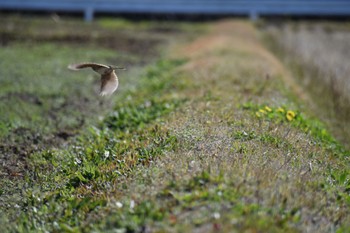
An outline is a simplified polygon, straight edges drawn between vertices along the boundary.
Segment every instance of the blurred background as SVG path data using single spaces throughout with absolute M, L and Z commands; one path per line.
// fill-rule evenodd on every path
M 189 1 L 183 0 L 92 0 L 79 0 L 48 1 L 40 0 L 11 0 L 13 1 L 0 0 L 0 9 L 7 11 L 27 11 L 58 12 L 65 13 L 67 12 L 83 14 L 86 21 L 92 21 L 95 15 L 100 14 L 157 14 L 166 16 L 177 15 L 197 16 L 210 15 L 249 16 L 251 19 L 255 20 L 262 16 L 294 16 L 333 17 L 348 17 L 350 13 L 350 1 L 346 0 L 193 0 Z
M 298 83 L 314 97 L 309 110 L 333 127 L 333 134 L 343 142 L 347 142 L 350 135 L 350 48 L 350 0 L 123 0 L 66 0 L 58 1 L 36 0 L 0 0 L 0 18 L 2 23 L 0 29 L 0 67 L 1 100 L 0 111 L 10 113 L 1 115 L 0 134 L 7 135 L 12 129 L 30 128 L 33 122 L 46 122 L 42 128 L 43 132 L 54 130 L 56 135 L 60 135 L 64 138 L 74 134 L 76 128 L 81 128 L 95 113 L 105 109 L 91 94 L 90 82 L 98 83 L 92 74 L 86 80 L 86 73 L 78 74 L 78 79 L 72 80 L 59 78 L 71 75 L 63 69 L 68 63 L 81 60 L 101 60 L 107 63 L 132 67 L 145 65 L 162 53 L 160 47 L 163 43 L 170 43 L 169 39 L 186 34 L 192 36 L 201 30 L 201 26 L 189 28 L 178 22 L 185 19 L 194 22 L 207 21 L 224 18 L 236 18 L 252 21 L 261 32 L 266 44 L 292 71 Z M 81 110 L 90 113 L 81 117 Z M 131 24 L 129 19 L 135 20 Z

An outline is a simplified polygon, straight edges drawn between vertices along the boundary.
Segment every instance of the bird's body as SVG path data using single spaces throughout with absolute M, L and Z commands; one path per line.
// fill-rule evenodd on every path
M 116 67 L 112 66 L 88 62 L 90 63 L 86 63 L 72 64 L 67 67 L 72 70 L 78 70 L 86 68 L 92 68 L 93 70 L 101 75 L 101 83 L 100 94 L 101 96 L 108 95 L 112 94 L 118 87 L 118 78 L 116 74 L 115 69 L 123 69 L 125 68 Z

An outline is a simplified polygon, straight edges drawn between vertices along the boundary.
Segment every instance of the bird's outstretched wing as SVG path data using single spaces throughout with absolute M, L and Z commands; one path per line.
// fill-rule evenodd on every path
M 98 73 L 101 74 L 103 73 L 105 69 L 109 69 L 109 66 L 101 64 L 96 63 L 86 62 L 87 63 L 71 64 L 68 67 L 68 69 L 73 70 L 78 70 L 86 68 L 91 68 Z

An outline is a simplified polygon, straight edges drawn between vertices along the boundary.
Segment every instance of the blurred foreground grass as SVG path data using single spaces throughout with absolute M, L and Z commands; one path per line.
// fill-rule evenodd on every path
M 335 140 L 318 119 L 309 117 L 302 109 L 286 81 L 291 80 L 281 62 L 268 51 L 257 37 L 258 32 L 250 23 L 230 20 L 209 24 L 138 22 L 110 19 L 103 19 L 92 25 L 71 21 L 56 23 L 38 20 L 10 19 L 9 24 L 19 21 L 35 28 L 25 34 L 46 40 L 29 46 L 28 38 L 6 43 L 1 51 L 0 66 L 7 64 L 11 69 L 0 69 L 4 101 L 2 115 L 4 125 L 2 129 L 0 199 L 0 224 L 2 232 L 306 232 L 348 232 L 350 219 L 349 204 L 349 152 Z M 132 67 L 120 75 L 120 89 L 109 99 L 100 99 L 94 90 L 97 81 L 91 72 L 71 73 L 65 70 L 65 65 L 76 60 L 91 59 L 122 66 L 125 61 Z M 67 42 L 64 30 L 84 44 Z M 23 52 L 24 68 L 17 68 L 13 62 L 19 60 Z M 10 26 L 1 33 L 15 37 L 16 33 Z M 20 103 L 25 111 L 18 111 L 16 107 L 6 108 Z M 13 75 L 19 78 L 18 86 L 10 81 Z M 105 48 L 97 47 L 97 42 L 105 42 Z M 42 60 L 47 66 L 42 66 L 37 60 Z M 51 141 L 41 139 L 49 136 Z M 44 25 L 49 29 L 42 32 Z

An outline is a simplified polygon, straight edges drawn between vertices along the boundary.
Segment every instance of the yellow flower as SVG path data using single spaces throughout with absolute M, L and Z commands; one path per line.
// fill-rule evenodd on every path
M 295 117 L 296 116 L 295 112 L 294 112 L 290 110 L 288 110 L 286 116 L 286 117 L 288 121 L 292 121 Z
M 263 114 L 265 114 L 267 112 L 263 109 L 259 109 L 259 112 Z
M 277 112 L 284 113 L 286 111 L 281 107 L 280 106 L 277 110 Z
M 266 106 L 265 105 L 265 110 L 268 112 L 272 112 L 272 109 L 270 107 Z
M 259 112 L 256 112 L 255 115 L 260 118 L 261 116 Z

